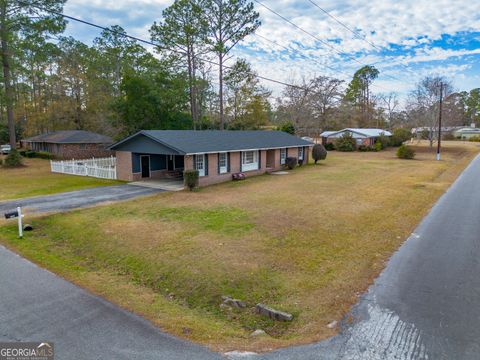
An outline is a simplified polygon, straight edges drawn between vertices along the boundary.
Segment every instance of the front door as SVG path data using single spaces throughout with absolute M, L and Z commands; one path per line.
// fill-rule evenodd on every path
M 174 161 L 174 156 L 172 155 L 168 155 L 167 158 L 167 170 L 172 171 L 173 171 L 175 166 Z
M 150 156 L 148 155 L 142 155 L 141 158 L 141 170 L 142 178 L 149 178 L 150 176 Z

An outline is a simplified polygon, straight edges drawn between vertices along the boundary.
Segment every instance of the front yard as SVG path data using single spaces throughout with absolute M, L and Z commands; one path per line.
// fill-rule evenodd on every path
M 450 142 L 445 145 L 441 163 L 434 161 L 434 152 L 425 146 L 417 146 L 417 159 L 409 161 L 396 159 L 394 149 L 376 153 L 329 153 L 327 160 L 318 165 L 299 168 L 287 175 L 269 175 L 208 187 L 196 192 L 163 193 L 147 198 L 55 215 L 38 217 L 31 221 L 35 229 L 22 240 L 17 240 L 15 224 L 0 222 L 0 239 L 4 244 L 37 263 L 106 298 L 145 317 L 168 332 L 205 344 L 216 350 L 264 350 L 322 339 L 334 334 L 336 330 L 326 327 L 332 321 L 341 319 L 384 267 L 387 259 L 409 235 L 425 214 L 480 149 L 473 145 Z M 275 323 L 255 315 L 253 308 L 258 301 L 295 315 L 292 323 Z M 220 307 L 222 294 L 245 300 L 249 308 L 242 310 Z M 255 328 L 265 330 L 269 336 L 250 337 Z
M 40 159 L 24 158 L 24 162 L 25 166 L 17 168 L 10 168 L 0 167 L 0 201 L 11 199 L 23 198 L 33 196 L 46 195 L 61 192 L 79 190 L 99 186 L 103 186 L 122 183 L 120 181 L 100 179 L 88 177 L 50 173 L 50 164 L 48 160 Z

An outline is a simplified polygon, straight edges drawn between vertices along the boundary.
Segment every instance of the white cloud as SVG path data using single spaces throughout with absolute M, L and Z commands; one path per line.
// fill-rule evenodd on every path
M 356 37 L 307 1 L 285 0 L 264 0 L 265 4 L 317 37 L 366 64 L 374 64 L 383 71 L 377 87 L 406 92 L 425 71 L 443 71 L 457 77 L 472 68 L 447 62 L 480 55 L 480 50 L 462 49 L 452 45 L 462 44 L 469 33 L 480 32 L 480 2 L 469 0 L 401 0 L 313 0 L 349 27 L 364 35 L 366 39 L 380 48 L 387 50 L 387 54 L 380 53 L 368 43 Z M 284 81 L 291 81 L 293 74 L 297 77 L 325 74 L 345 79 L 362 65 L 336 53 L 310 36 L 293 27 L 260 5 L 254 4 L 263 22 L 257 33 L 283 45 L 278 46 L 255 36 L 250 36 L 242 43 L 248 50 L 236 50 L 235 55 L 245 57 L 261 75 Z M 162 10 L 173 2 L 172 0 L 92 0 L 87 3 L 82 0 L 68 0 L 65 9 L 66 13 L 106 25 L 121 24 L 130 34 L 149 39 L 148 29 L 152 22 L 160 19 Z M 457 49 L 446 49 L 433 45 L 445 35 L 451 36 L 452 43 L 448 45 Z M 265 83 L 278 93 L 282 86 Z M 415 68 L 415 74 L 398 64 L 408 65 Z M 74 25 L 74 33 L 81 32 L 84 26 Z M 305 60 L 298 53 L 315 60 Z M 389 76 L 397 77 L 401 81 L 393 81 Z M 282 46 L 292 49 L 288 53 Z M 329 67 L 339 70 L 334 73 Z

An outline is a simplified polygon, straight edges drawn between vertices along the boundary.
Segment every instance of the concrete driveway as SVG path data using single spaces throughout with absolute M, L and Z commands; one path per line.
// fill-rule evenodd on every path
M 27 198 L 15 200 L 0 202 L 0 214 L 10 210 L 14 209 L 18 206 L 22 206 L 26 213 L 31 212 L 55 212 L 66 211 L 78 208 L 93 206 L 102 203 L 120 201 L 142 196 L 149 195 L 164 191 L 164 190 L 131 185 L 124 185 L 108 186 L 61 193 L 50 195 Z

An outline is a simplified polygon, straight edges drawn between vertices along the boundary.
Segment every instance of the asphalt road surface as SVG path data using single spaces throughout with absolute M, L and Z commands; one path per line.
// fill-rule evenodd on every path
M 66 192 L 50 195 L 27 198 L 9 201 L 0 202 L 0 215 L 7 211 L 14 210 L 18 206 L 22 206 L 26 213 L 31 212 L 55 212 L 66 211 L 78 208 L 93 206 L 101 203 L 118 201 L 130 199 L 135 197 L 153 194 L 162 190 L 130 185 L 117 185 L 113 186 L 97 187 L 89 189 Z
M 372 360 L 409 359 L 480 359 L 480 157 L 477 157 L 443 196 L 410 237 L 390 260 L 386 268 L 352 311 L 353 323 L 342 322 L 341 333 L 331 339 L 314 344 L 288 348 L 265 354 L 237 357 L 244 359 L 322 359 Z M 204 348 L 164 334 L 144 320 L 94 296 L 0 247 L 0 340 L 54 341 L 58 359 L 211 359 L 221 358 L 218 354 L 209 352 Z

